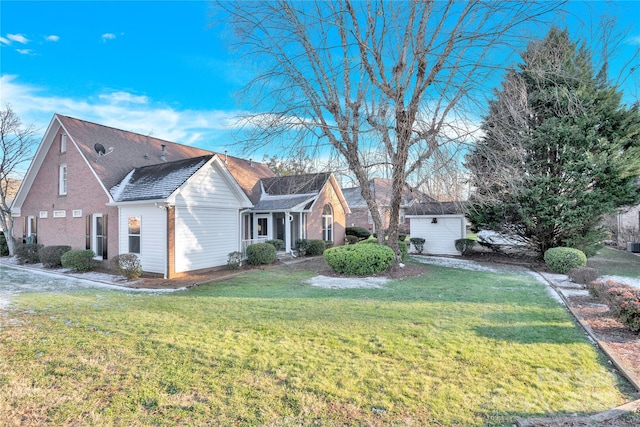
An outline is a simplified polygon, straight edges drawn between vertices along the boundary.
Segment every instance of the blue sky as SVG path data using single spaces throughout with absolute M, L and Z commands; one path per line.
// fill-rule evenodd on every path
M 239 154 L 239 148 L 234 145 L 233 118 L 242 110 L 232 95 L 251 77 L 251 65 L 239 63 L 227 52 L 225 36 L 220 27 L 211 25 L 209 3 L 202 1 L 66 1 L 0 1 L 0 104 L 9 103 L 25 123 L 35 124 L 42 136 L 54 112 L 199 147 Z M 630 28 L 629 34 L 617 49 L 612 68 L 616 68 L 640 46 L 640 0 L 615 2 L 569 2 L 569 14 L 555 19 L 554 24 L 568 27 L 572 37 L 590 38 L 592 18 L 604 13 L 617 17 L 620 29 Z M 637 95 L 639 83 L 628 80 L 625 91 Z M 541 38 L 548 28 L 541 29 Z

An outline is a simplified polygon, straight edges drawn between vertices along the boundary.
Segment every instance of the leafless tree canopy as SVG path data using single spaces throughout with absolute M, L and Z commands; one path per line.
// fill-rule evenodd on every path
M 34 142 L 33 137 L 36 130 L 31 126 L 23 126 L 19 118 L 8 104 L 0 111 L 0 221 L 2 229 L 6 237 L 11 256 L 15 249 L 11 238 L 13 227 L 13 221 L 10 210 L 10 205 L 15 194 L 21 166 L 31 159 L 31 152 Z
M 311 156 L 330 149 L 348 164 L 368 204 L 377 229 L 381 222 L 379 211 L 367 184 L 372 169 L 382 164 L 388 169 L 394 187 L 389 235 L 390 244 L 397 250 L 397 228 L 402 189 L 409 176 L 417 183 L 430 159 L 444 146 L 456 145 L 468 140 L 475 128 L 466 117 L 478 117 L 480 94 L 491 75 L 502 67 L 515 47 L 523 46 L 524 29 L 559 6 L 557 2 L 485 2 L 481 1 L 447 2 L 324 1 L 290 2 L 281 0 L 265 2 L 218 2 L 219 22 L 232 26 L 233 44 L 246 66 L 253 65 L 255 76 L 241 96 L 251 111 L 260 112 L 241 119 L 245 125 L 245 141 L 253 147 L 279 142 L 287 149 L 305 147 Z

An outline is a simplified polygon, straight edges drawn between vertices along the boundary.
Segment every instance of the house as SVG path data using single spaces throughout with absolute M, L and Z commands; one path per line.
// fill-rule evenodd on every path
M 38 148 L 13 204 L 14 237 L 23 241 L 34 241 L 46 245 L 68 245 L 75 249 L 92 249 L 99 260 L 107 260 L 117 254 L 134 253 L 140 258 L 143 271 L 171 278 L 190 272 L 226 265 L 229 253 L 244 250 L 248 244 L 283 237 L 290 252 L 298 238 L 326 238 L 340 244 L 344 241 L 344 218 L 349 209 L 332 174 L 298 177 L 298 185 L 287 185 L 295 179 L 275 177 L 267 165 L 55 114 Z
M 362 196 L 360 187 L 354 187 L 350 188 L 343 188 L 342 191 L 352 212 L 346 216 L 346 222 L 347 226 L 355 226 L 364 228 L 368 230 L 372 233 L 376 232 L 372 217 L 366 202 Z M 392 185 L 392 180 L 385 178 L 374 178 L 369 181 L 370 189 L 379 208 L 382 221 L 382 226 L 385 230 L 389 227 L 389 223 L 391 207 Z M 415 202 L 422 201 L 432 202 L 434 199 L 419 191 L 405 186 L 402 196 L 399 224 L 401 230 L 408 233 L 409 224 L 406 218 L 406 212 Z
M 447 255 L 458 255 L 460 254 L 455 247 L 455 240 L 466 237 L 466 219 L 464 213 L 466 206 L 466 202 L 423 202 L 414 204 L 406 211 L 406 217 L 410 219 L 410 234 L 412 238 L 417 237 L 424 238 L 425 242 L 423 251 L 428 254 Z

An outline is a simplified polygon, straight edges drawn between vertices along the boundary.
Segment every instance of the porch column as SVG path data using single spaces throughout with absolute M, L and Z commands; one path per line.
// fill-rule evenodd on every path
M 169 279 L 174 278 L 176 274 L 175 271 L 175 206 L 167 206 L 166 211 L 166 223 L 167 227 L 166 248 L 166 260 L 165 279 Z
M 290 219 L 290 212 L 286 211 L 288 212 L 285 212 L 285 219 L 284 217 L 285 225 L 284 229 L 285 233 L 284 239 L 285 241 L 285 253 L 287 253 L 291 252 L 291 226 L 292 222 Z

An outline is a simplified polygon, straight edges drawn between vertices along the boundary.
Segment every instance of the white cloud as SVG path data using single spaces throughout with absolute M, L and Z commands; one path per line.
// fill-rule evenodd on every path
M 12 41 L 19 42 L 17 43 L 25 44 L 29 43 L 29 39 L 27 39 L 24 35 L 20 34 L 7 34 L 7 38 Z
M 55 42 L 59 41 L 60 37 L 56 35 L 50 35 L 44 38 L 46 39 L 44 40 L 48 41 Z
M 112 33 L 106 33 L 101 36 L 102 42 L 107 42 L 108 40 L 112 40 L 116 38 L 116 35 Z
M 17 52 L 24 55 L 29 55 L 33 54 L 33 51 L 30 49 L 16 49 Z
M 11 41 L 6 38 L 0 36 L 0 42 L 1 44 L 10 45 L 11 43 Z
M 108 94 L 103 94 L 99 95 L 99 98 L 109 103 L 115 104 L 116 103 L 126 103 L 143 104 L 147 104 L 149 100 L 146 96 L 138 95 L 134 95 L 130 93 L 126 92 L 119 91 Z
M 638 35 L 633 37 L 632 36 L 629 40 L 629 43 L 633 45 L 640 45 L 640 35 Z
M 46 88 L 21 83 L 17 75 L 0 75 L 0 107 L 8 103 L 25 124 L 32 124 L 44 133 L 54 113 L 58 113 L 101 124 L 143 134 L 150 134 L 157 138 L 213 150 L 222 150 L 220 146 L 210 146 L 217 141 L 222 141 L 222 145 L 231 144 L 232 130 L 231 124 L 240 113 L 236 111 L 208 110 L 179 110 L 154 101 L 146 96 L 132 94 L 122 91 L 96 94 L 77 99 L 47 93 Z

